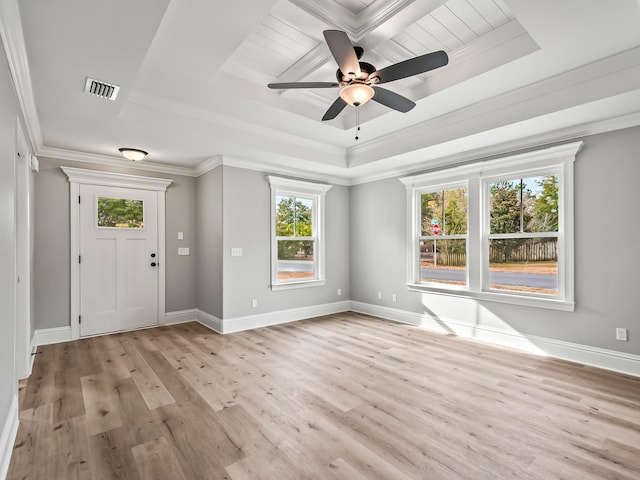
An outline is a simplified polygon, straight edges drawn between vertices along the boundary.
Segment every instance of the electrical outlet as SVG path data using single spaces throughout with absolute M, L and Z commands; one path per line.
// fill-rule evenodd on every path
M 252 298 L 251 304 L 252 308 L 257 308 L 258 304 L 257 300 L 255 297 L 253 300 Z
M 183 232 L 178 232 L 177 238 L 178 240 L 182 240 L 184 239 L 184 235 Z
M 342 291 L 339 287 L 337 290 L 337 295 L 340 296 L 342 295 Z
M 377 295 L 378 300 L 381 300 L 382 298 L 382 292 L 378 292 Z
M 627 330 L 626 328 L 616 328 L 616 340 L 621 341 L 628 341 Z
M 396 294 L 392 294 L 392 301 L 394 304 L 397 300 L 397 296 Z

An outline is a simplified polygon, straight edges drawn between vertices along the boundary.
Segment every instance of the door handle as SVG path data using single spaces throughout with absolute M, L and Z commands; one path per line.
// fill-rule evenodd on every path
M 157 265 L 156 262 L 152 262 L 150 265 L 153 267 L 155 267 Z

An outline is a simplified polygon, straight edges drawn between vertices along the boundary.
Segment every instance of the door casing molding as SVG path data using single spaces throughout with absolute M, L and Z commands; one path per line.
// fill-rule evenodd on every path
M 80 253 L 80 211 L 78 199 L 80 194 L 80 185 L 108 186 L 156 191 L 158 195 L 158 257 L 164 261 L 159 262 L 157 323 L 164 319 L 165 311 L 165 291 L 166 287 L 165 254 L 165 218 L 166 214 L 165 195 L 167 187 L 174 181 L 170 179 L 148 177 L 75 168 L 73 167 L 62 166 L 60 167 L 67 176 L 70 184 L 70 241 L 71 301 L 70 314 L 71 340 L 80 338 L 79 318 L 80 312 L 80 267 L 78 260 Z

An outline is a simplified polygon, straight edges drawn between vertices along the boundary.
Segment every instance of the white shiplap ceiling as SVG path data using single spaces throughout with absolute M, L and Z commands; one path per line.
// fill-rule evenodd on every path
M 640 123 L 640 0 L 555 0 L 238 0 L 234 2 L 202 2 L 194 0 L 112 0 L 97 6 L 85 0 L 0 0 L 3 40 L 27 117 L 32 142 L 38 154 L 116 164 L 117 147 L 128 145 L 150 151 L 145 168 L 194 174 L 209 165 L 222 162 L 307 176 L 358 180 L 438 165 L 461 158 Z M 365 52 L 362 59 L 379 68 L 432 51 L 445 50 L 451 61 L 446 67 L 386 85 L 417 103 L 416 108 L 403 115 L 371 101 L 360 109 L 363 124 L 359 142 L 354 140 L 355 109 L 351 106 L 330 123 L 319 120 L 337 96 L 337 89 L 275 91 L 266 88 L 267 82 L 334 81 L 337 67 L 321 34 L 325 29 L 343 29 Z M 81 93 L 87 76 L 122 86 L 116 102 L 107 102 Z

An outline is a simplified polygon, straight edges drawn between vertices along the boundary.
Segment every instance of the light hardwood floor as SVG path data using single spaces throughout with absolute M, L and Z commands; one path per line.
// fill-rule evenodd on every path
M 224 336 L 216 334 L 195 323 L 130 332 L 41 347 L 32 374 L 20 394 L 20 426 L 9 471 L 8 479 L 272 479 L 399 479 L 545 479 L 640 479 L 640 379 L 561 361 L 523 354 L 357 314 L 349 313 Z

